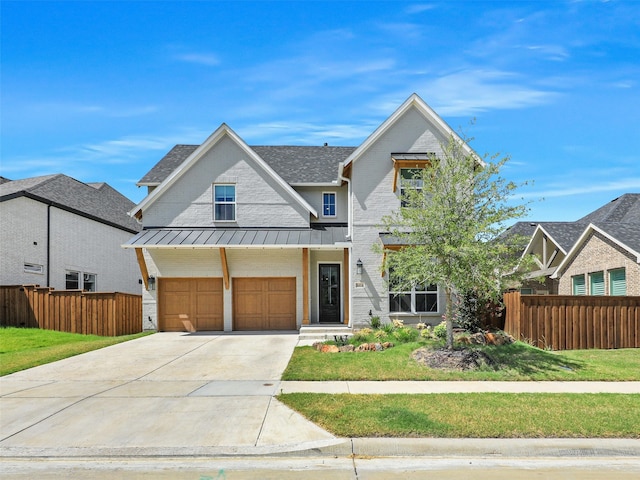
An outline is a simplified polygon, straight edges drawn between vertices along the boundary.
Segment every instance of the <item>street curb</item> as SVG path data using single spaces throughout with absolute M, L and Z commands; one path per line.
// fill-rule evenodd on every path
M 222 447 L 185 447 L 147 448 L 143 447 L 123 448 L 42 448 L 6 447 L 0 450 L 0 458 L 144 458 L 189 457 L 193 458 L 248 457 L 260 456 L 265 457 L 368 457 L 372 458 L 387 457 L 476 458 L 611 458 L 637 458 L 640 463 L 640 439 L 544 439 L 494 439 L 410 438 L 338 438 L 331 442 L 323 441 L 297 445 L 286 445 Z

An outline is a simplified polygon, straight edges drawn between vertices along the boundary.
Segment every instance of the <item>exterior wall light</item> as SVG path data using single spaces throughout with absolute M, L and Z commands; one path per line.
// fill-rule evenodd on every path
M 155 287 L 156 279 L 154 276 L 150 276 L 147 280 L 148 280 L 148 284 L 149 290 L 155 290 Z
M 356 269 L 357 275 L 362 275 L 363 271 L 363 262 L 360 260 L 362 259 L 358 259 L 356 263 Z

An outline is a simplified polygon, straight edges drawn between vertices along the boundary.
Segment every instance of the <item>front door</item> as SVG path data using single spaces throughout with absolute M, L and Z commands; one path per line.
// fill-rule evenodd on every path
M 340 310 L 341 303 L 340 298 L 340 264 L 321 264 L 319 267 L 319 322 L 323 323 L 328 322 L 338 323 L 341 321 Z

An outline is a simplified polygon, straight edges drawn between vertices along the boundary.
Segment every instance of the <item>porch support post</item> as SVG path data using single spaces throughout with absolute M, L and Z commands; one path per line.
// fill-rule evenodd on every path
M 224 286 L 226 290 L 229 290 L 230 286 L 229 278 L 229 274 L 227 261 L 226 252 L 225 248 L 220 247 L 220 254 L 222 267 L 223 275 Z
M 135 248 L 135 252 L 136 256 L 139 266 L 142 277 L 143 283 L 146 290 L 149 290 L 148 280 L 149 276 L 148 270 L 145 262 L 144 255 L 142 248 Z
M 309 248 L 302 248 L 302 282 L 303 286 L 302 290 L 303 300 L 303 312 L 302 325 L 310 325 L 309 312 Z
M 351 268 L 350 270 L 349 249 L 344 247 L 344 263 L 343 274 L 344 296 L 343 305 L 344 309 L 343 318 L 343 322 L 345 325 L 349 325 L 350 317 L 350 281 L 351 283 L 350 274 Z

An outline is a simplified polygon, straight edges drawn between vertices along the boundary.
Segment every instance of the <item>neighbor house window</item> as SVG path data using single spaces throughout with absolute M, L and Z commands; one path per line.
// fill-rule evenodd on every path
M 604 295 L 605 293 L 604 273 L 602 271 L 598 272 L 594 272 L 589 275 L 590 279 L 590 295 Z
M 521 294 L 530 295 L 534 294 L 534 292 L 533 288 L 525 287 L 524 287 L 520 289 L 520 292 Z
M 75 290 L 80 288 L 80 272 L 74 271 L 66 271 L 65 278 L 65 289 L 70 290 Z
M 336 217 L 336 193 L 323 193 L 323 217 Z
M 619 296 L 626 296 L 626 272 L 624 268 L 612 270 L 609 273 L 609 291 L 610 295 Z
M 96 288 L 96 274 L 87 273 L 83 273 L 83 285 L 82 287 L 84 291 L 94 292 L 97 291 Z
M 438 312 L 438 289 L 436 285 L 416 284 L 411 289 L 401 290 L 396 276 L 396 281 L 390 271 L 389 302 L 389 308 L 390 312 L 407 313 L 419 313 Z
M 423 188 L 422 169 L 416 168 L 410 169 L 400 169 L 400 189 L 401 207 L 407 207 L 407 192 L 410 190 L 414 190 L 421 192 Z
M 225 184 L 214 185 L 214 221 L 236 221 L 236 190 L 235 185 Z
M 585 275 L 576 275 L 571 277 L 572 281 L 572 295 L 586 295 L 585 284 Z

